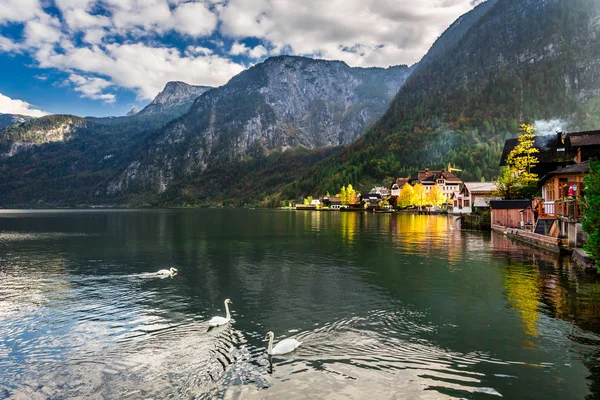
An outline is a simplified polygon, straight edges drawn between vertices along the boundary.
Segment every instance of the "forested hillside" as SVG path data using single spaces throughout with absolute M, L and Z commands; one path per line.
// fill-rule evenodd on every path
M 343 184 L 352 183 L 358 185 L 391 177 L 406 176 L 417 168 L 442 168 L 449 163 L 455 163 L 464 170 L 461 176 L 466 180 L 490 179 L 497 176 L 499 159 L 505 138 L 516 136 L 519 123 L 545 119 L 562 118 L 572 121 L 571 129 L 598 128 L 600 120 L 598 112 L 600 89 L 600 3 L 595 0 L 498 0 L 483 13 L 473 10 L 481 15 L 455 44 L 441 52 L 434 46 L 435 55 L 426 57 L 428 63 L 418 66 L 383 117 L 366 135 L 334 157 L 321 163 L 284 191 L 284 196 L 293 197 L 302 194 L 337 190 Z

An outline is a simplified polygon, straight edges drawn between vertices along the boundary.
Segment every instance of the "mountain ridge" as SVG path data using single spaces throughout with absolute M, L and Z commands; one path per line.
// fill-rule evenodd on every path
M 150 144 L 106 190 L 111 195 L 142 190 L 157 193 L 165 192 L 169 184 L 182 176 L 200 173 L 212 163 L 224 161 L 240 161 L 247 157 L 259 156 L 300 146 L 312 149 L 348 144 L 357 138 L 369 123 L 374 122 L 385 110 L 399 88 L 403 85 L 412 70 L 407 65 L 387 68 L 353 68 L 340 61 L 317 60 L 298 56 L 279 56 L 270 58 L 233 77 L 227 84 L 209 91 L 197 98 L 187 114 L 171 122 L 153 138 L 155 144 Z
M 388 109 L 373 127 L 357 141 L 332 158 L 324 161 L 284 190 L 284 196 L 293 197 L 334 190 L 349 183 L 366 190 L 369 184 L 410 174 L 419 168 L 442 168 L 450 162 L 464 169 L 461 176 L 469 180 L 491 179 L 498 175 L 498 165 L 504 140 L 517 134 L 520 123 L 549 119 L 565 119 L 571 121 L 570 130 L 585 130 L 600 126 L 600 82 L 593 77 L 600 75 L 600 5 L 595 0 L 550 0 L 538 1 L 497 0 L 481 13 L 454 45 L 417 67 Z

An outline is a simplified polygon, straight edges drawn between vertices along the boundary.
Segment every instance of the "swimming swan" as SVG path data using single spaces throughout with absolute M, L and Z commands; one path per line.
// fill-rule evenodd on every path
M 273 348 L 274 334 L 270 330 L 265 337 L 269 339 L 269 343 L 267 351 L 269 355 L 281 355 L 293 352 L 296 348 L 300 346 L 302 342 L 300 342 L 294 339 L 288 338 L 281 341 Z
M 233 304 L 231 300 L 227 298 L 224 302 L 225 307 L 226 311 L 226 317 L 222 317 L 216 316 L 210 319 L 209 321 L 209 325 L 210 327 L 214 327 L 224 325 L 230 322 L 231 320 L 230 312 L 228 306 L 229 304 Z
M 173 275 L 177 274 L 178 270 L 176 268 L 172 268 L 172 267 L 168 270 L 164 269 L 160 270 L 155 274 L 159 275 Z

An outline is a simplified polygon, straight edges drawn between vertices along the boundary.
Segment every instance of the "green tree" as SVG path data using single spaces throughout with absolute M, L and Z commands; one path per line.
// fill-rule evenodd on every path
M 599 274 L 600 272 L 600 161 L 594 159 L 590 164 L 590 172 L 585 178 L 585 196 L 587 208 L 584 212 L 585 219 L 583 222 L 583 229 L 588 235 L 588 239 L 585 246 L 586 250 L 596 263 Z
M 502 167 L 501 169 L 500 176 L 497 180 L 497 189 L 495 195 L 503 198 L 504 199 L 513 199 L 517 197 L 517 179 L 514 174 L 509 167 Z

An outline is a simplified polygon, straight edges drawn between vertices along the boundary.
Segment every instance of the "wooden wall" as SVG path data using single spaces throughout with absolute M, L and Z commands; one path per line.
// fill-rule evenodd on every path
M 521 218 L 520 209 L 492 209 L 491 221 L 493 225 L 494 224 L 512 228 L 519 228 L 520 226 Z M 529 222 L 534 223 L 534 217 L 533 213 L 531 209 L 526 209 L 523 215 L 523 220 L 525 223 Z

